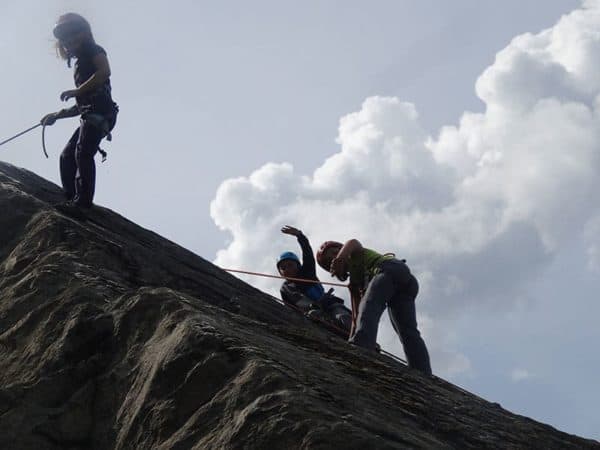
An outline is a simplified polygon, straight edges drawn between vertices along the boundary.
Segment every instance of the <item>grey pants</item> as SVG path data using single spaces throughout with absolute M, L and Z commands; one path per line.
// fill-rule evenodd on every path
M 340 327 L 348 333 L 350 332 L 352 321 L 351 311 L 346 308 L 343 304 L 334 304 L 327 312 L 332 319 L 334 319 L 338 326 Z
M 384 311 L 387 306 L 391 322 L 402 343 L 409 367 L 415 368 L 427 374 L 432 374 L 428 351 L 417 327 L 415 301 L 419 287 L 417 281 L 404 262 L 394 259 L 383 261 L 380 267 L 380 271 L 370 282 L 360 303 L 354 335 L 350 338 L 350 342 L 362 347 L 375 350 L 379 322 Z
M 333 321 L 335 325 L 349 333 L 350 332 L 352 320 L 351 311 L 346 308 L 343 303 L 334 303 L 327 308 L 323 312 L 327 317 Z M 296 303 L 295 306 L 305 312 L 309 311 L 315 302 L 303 295 Z M 320 308 L 316 311 L 322 311 Z

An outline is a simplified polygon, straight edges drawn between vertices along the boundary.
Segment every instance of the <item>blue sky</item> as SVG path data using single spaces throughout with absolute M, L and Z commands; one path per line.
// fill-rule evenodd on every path
M 586 29 L 598 24 L 598 1 L 581 2 L 573 0 L 469 1 L 287 2 L 178 2 L 176 8 L 159 1 L 134 2 L 48 1 L 7 1 L 0 6 L 0 49 L 3 55 L 3 103 L 8 106 L 0 132 L 2 138 L 34 123 L 45 113 L 62 107 L 57 95 L 72 85 L 72 74 L 52 53 L 51 28 L 55 17 L 66 11 L 78 11 L 90 19 L 98 42 L 107 49 L 113 72 L 114 97 L 122 108 L 107 162 L 98 169 L 97 201 L 217 263 L 272 272 L 274 256 L 296 244 L 278 233 L 278 227 L 289 222 L 305 230 L 316 246 L 321 239 L 357 237 L 370 247 L 406 255 L 424 288 L 419 299 L 420 324 L 432 352 L 434 371 L 494 402 L 566 431 L 598 439 L 600 426 L 594 410 L 600 399 L 595 383 L 600 365 L 594 345 L 600 336 L 593 320 L 600 312 L 593 295 L 598 289 L 597 256 L 599 223 L 597 207 L 587 199 L 598 185 L 598 135 L 593 131 L 598 91 L 594 79 L 597 41 Z M 77 123 L 65 120 L 47 131 L 51 160 L 42 159 L 38 134 L 31 134 L 1 149 L 0 158 L 58 182 L 57 154 Z M 379 332 L 383 346 L 401 355 L 401 347 L 386 320 Z M 248 280 L 262 289 L 275 293 L 276 283 Z

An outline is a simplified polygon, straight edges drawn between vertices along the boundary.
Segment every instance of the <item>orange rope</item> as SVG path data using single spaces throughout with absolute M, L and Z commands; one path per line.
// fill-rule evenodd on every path
M 285 277 L 262 273 L 247 271 L 232 269 L 223 268 L 221 269 L 230 272 L 259 276 L 271 278 L 284 279 L 294 281 L 314 283 L 325 285 L 344 287 L 348 288 L 350 285 L 340 283 L 324 282 L 317 280 L 304 279 L 300 278 Z
M 222 268 L 223 271 L 259 276 L 271 278 L 284 279 L 295 281 L 315 283 L 349 288 L 349 285 L 338 283 L 331 283 L 314 280 L 278 276 L 256 272 Z M 380 349 L 379 353 L 383 354 L 407 366 L 407 362 L 401 358 L 393 354 L 382 349 Z M 327 326 L 335 329 L 346 335 L 346 331 L 341 329 L 331 322 L 327 322 L 318 317 L 312 320 L 320 322 Z M 288 306 L 304 315 L 304 312 L 299 308 L 294 305 L 286 303 L 277 299 L 274 299 L 279 303 Z M 352 314 L 354 317 L 354 303 Z
M 286 279 L 285 277 L 255 272 L 221 268 L 228 272 L 241 273 L 251 275 L 273 278 Z M 349 285 L 338 283 L 329 283 L 316 280 L 312 280 L 296 278 L 286 278 L 290 280 L 324 284 L 329 285 L 345 287 L 349 288 Z M 394 354 L 383 349 L 380 349 L 379 353 L 384 355 L 408 367 L 408 362 Z M 435 375 L 431 375 L 435 379 L 442 380 L 457 388 L 464 393 L 471 395 L 475 395 L 456 384 L 448 382 Z M 316 318 L 316 321 L 321 322 L 325 325 L 333 328 L 345 334 L 345 330 L 343 330 L 332 323 L 323 321 L 321 318 Z M 294 305 L 289 304 L 273 297 L 272 298 L 276 301 L 284 306 L 288 306 L 304 315 L 302 310 Z
M 339 327 L 332 322 L 326 321 L 317 316 L 309 319 L 315 321 L 322 323 L 325 326 L 336 330 L 340 335 L 347 335 L 347 331 Z M 385 350 L 380 348 L 378 353 L 385 355 L 407 366 L 408 365 L 407 361 L 401 358 L 396 355 Z M 284 302 L 274 297 L 273 297 L 278 303 L 291 308 L 298 312 L 302 315 L 308 318 L 303 310 L 292 304 Z

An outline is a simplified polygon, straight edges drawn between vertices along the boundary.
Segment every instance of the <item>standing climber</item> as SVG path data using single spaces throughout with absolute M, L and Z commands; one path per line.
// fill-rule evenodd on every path
M 357 239 L 351 239 L 344 244 L 333 241 L 324 242 L 317 253 L 317 260 L 320 266 L 341 280 L 346 280 L 349 275 L 353 311 L 356 315 L 349 340 L 353 344 L 369 349 L 375 349 L 380 318 L 387 306 L 391 322 L 403 345 L 409 367 L 417 369 L 426 374 L 432 374 L 428 351 L 417 327 L 415 303 L 419 287 L 417 279 L 411 273 L 404 261 L 398 260 L 391 254 L 380 254 L 363 246 Z
M 95 43 L 90 25 L 86 19 L 76 13 L 68 13 L 60 16 L 53 30 L 58 55 L 71 67 L 71 60 L 75 58 L 74 77 L 76 89 L 64 91 L 59 96 L 63 102 L 75 97 L 76 102 L 74 106 L 44 116 L 40 122 L 44 125 L 53 125 L 57 119 L 80 116 L 80 125 L 69 140 L 60 157 L 60 172 L 63 189 L 67 202 L 61 206 L 65 209 L 86 209 L 92 206 L 95 188 L 95 179 L 96 171 L 94 157 L 99 148 L 100 141 L 106 136 L 110 141 L 110 133 L 116 122 L 118 107 L 112 100 L 110 78 L 111 72 L 105 50 Z
M 321 311 L 339 327 L 349 333 L 351 325 L 351 312 L 343 305 L 343 300 L 335 296 L 330 292 L 325 292 L 317 277 L 315 261 L 310 243 L 306 237 L 299 229 L 286 225 L 281 229 L 282 233 L 291 235 L 296 237 L 302 250 L 302 263 L 295 253 L 288 251 L 281 254 L 277 262 L 277 268 L 281 276 L 288 278 L 295 278 L 313 280 L 313 283 L 288 279 L 284 281 L 280 289 L 281 296 L 283 301 L 309 313 L 317 313 Z

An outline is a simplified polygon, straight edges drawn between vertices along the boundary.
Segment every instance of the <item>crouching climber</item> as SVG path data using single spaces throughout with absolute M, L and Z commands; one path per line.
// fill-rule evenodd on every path
M 352 306 L 356 316 L 353 321 L 349 342 L 365 348 L 375 350 L 379 323 L 382 315 L 387 306 L 391 322 L 402 343 L 409 367 L 415 368 L 426 374 L 432 374 L 428 351 L 417 327 L 415 303 L 419 287 L 418 281 L 403 260 L 399 260 L 390 254 L 381 254 L 364 247 L 358 240 L 352 239 L 343 244 L 339 242 L 329 241 L 323 243 L 317 253 L 317 260 L 320 266 L 341 280 L 346 280 L 349 275 L 352 295 Z
M 281 254 L 277 262 L 277 268 L 281 276 L 286 278 L 280 289 L 282 299 L 286 304 L 290 304 L 304 312 L 310 317 L 321 316 L 346 332 L 350 333 L 351 323 L 351 312 L 344 305 L 343 300 L 333 295 L 333 290 L 325 292 L 316 275 L 316 264 L 309 241 L 299 229 L 286 225 L 281 230 L 284 234 L 288 234 L 296 237 L 302 251 L 302 263 L 295 253 L 288 251 Z M 293 279 L 315 280 L 314 282 L 298 281 Z

